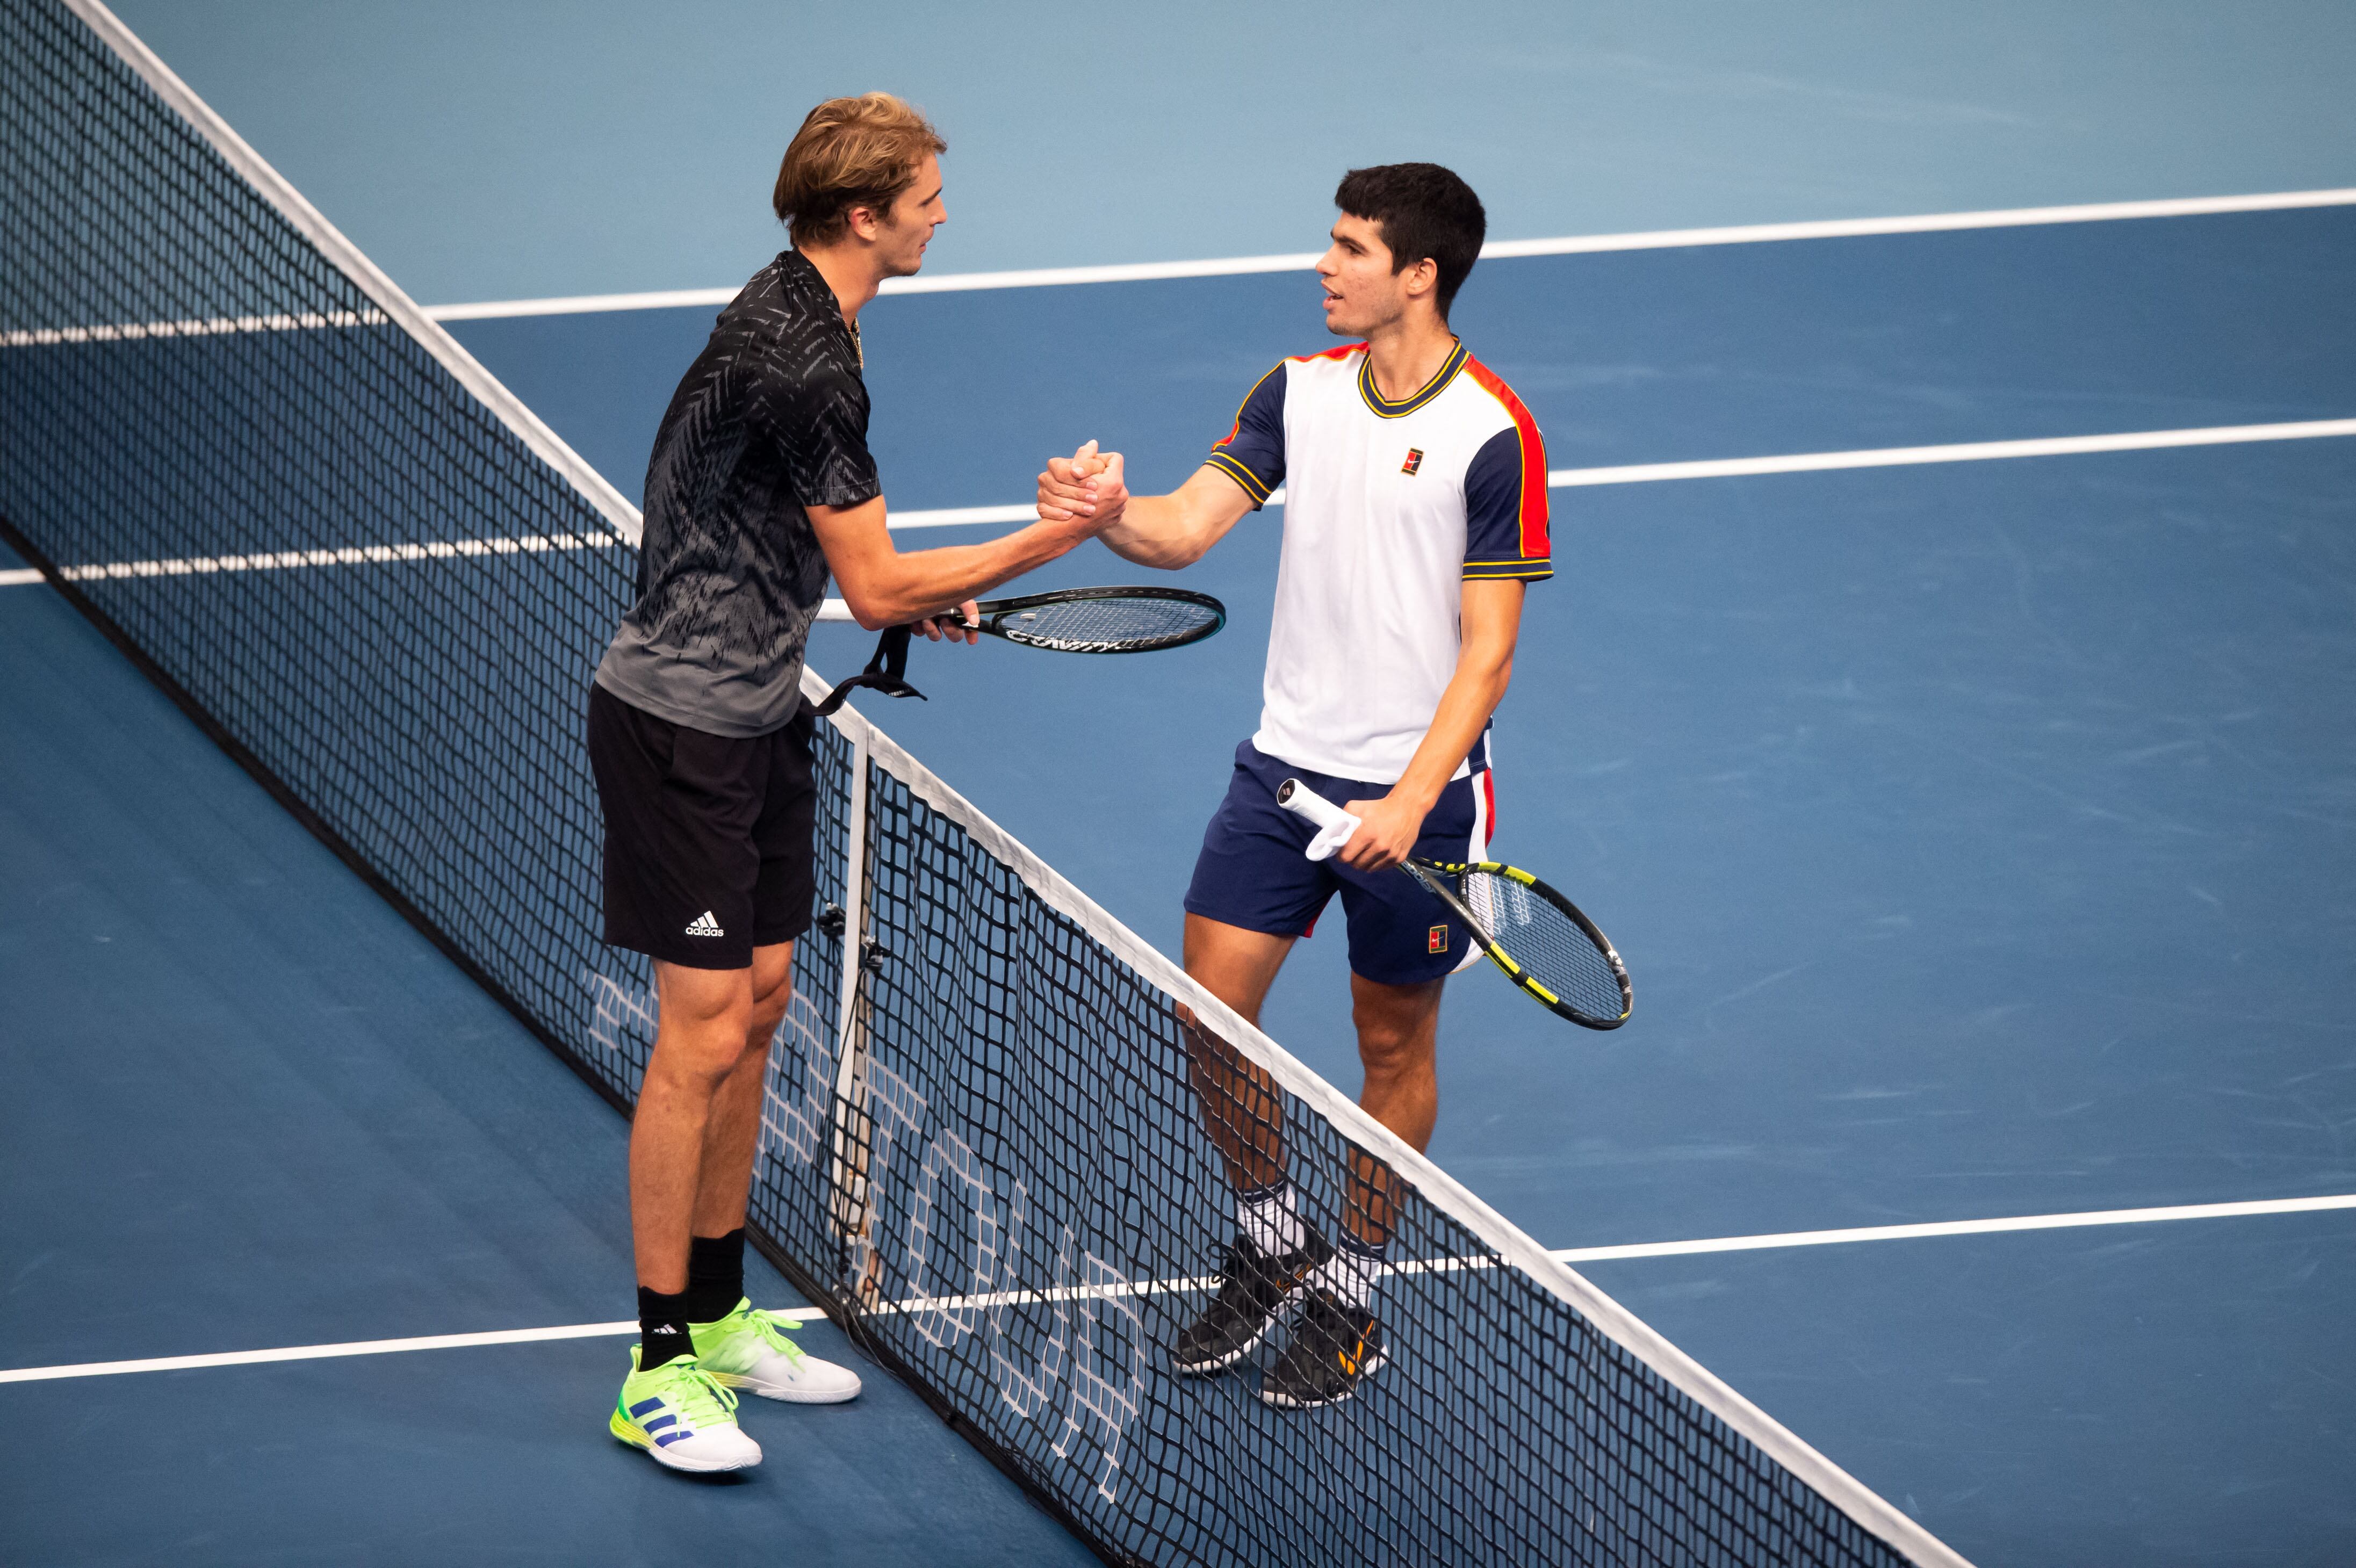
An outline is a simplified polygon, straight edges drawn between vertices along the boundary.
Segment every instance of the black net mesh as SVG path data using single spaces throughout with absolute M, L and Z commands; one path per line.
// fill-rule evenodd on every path
M 1374 1184 L 1387 1195 L 1395 1269 L 1376 1293 L 1393 1358 L 1347 1404 L 1281 1414 L 1257 1399 L 1255 1368 L 1200 1381 L 1171 1376 L 1167 1347 L 1206 1299 L 1233 1202 L 1189 1082 L 1190 1036 L 1172 998 L 986 847 L 993 830 L 857 752 L 851 715 L 819 729 L 820 923 L 802 944 L 765 1113 L 754 1222 L 795 1276 L 1108 1557 L 1149 1563 L 1895 1563 L 1902 1558 L 1423 1196 L 1357 1158 L 1334 1126 L 1290 1097 L 1261 1090 L 1312 1220 L 1327 1229 Z M 589 672 L 629 597 L 635 560 L 600 515 L 365 296 L 72 13 L 53 0 L 0 0 L 0 509 L 10 542 L 40 561 L 228 745 L 546 1039 L 625 1103 L 636 1091 L 654 1030 L 646 968 L 597 942 L 598 816 L 581 736 Z
M 519 1007 L 561 1038 L 581 1038 L 594 999 L 583 976 L 610 969 L 596 934 L 598 824 L 581 734 L 590 669 L 630 593 L 636 560 L 604 520 L 307 241 L 70 12 L 56 4 L 7 0 L 0 103 L 0 515 L 143 653 Z

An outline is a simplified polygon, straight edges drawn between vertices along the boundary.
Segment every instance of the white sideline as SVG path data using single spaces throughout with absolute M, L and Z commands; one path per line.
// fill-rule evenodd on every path
M 2204 427 L 1919 446 L 1781 454 L 1764 456 L 1550 470 L 1548 487 L 1558 488 L 2136 451 L 2356 435 L 2356 418 L 2215 427 Z M 1034 515 L 1031 507 L 897 514 L 891 518 L 894 528 L 947 526 L 957 523 L 1026 521 Z M 1284 505 L 1287 491 L 1281 485 L 1269 495 L 1269 505 Z
M 1482 249 L 1483 259 L 1505 259 L 2242 213 L 2356 205 L 2356 187 L 2288 192 L 1562 237 L 1492 241 Z M 1314 251 L 1182 261 L 953 273 L 884 280 L 884 294 L 912 294 L 1186 279 L 1310 270 L 1319 259 Z M 735 286 L 455 303 L 415 308 L 434 323 L 725 305 L 742 288 Z M 0 332 L 0 347 L 198 335 L 229 331 L 373 324 L 374 318 L 280 317 L 109 325 Z
M 2356 418 L 2028 439 L 1549 470 L 1548 488 L 1589 486 L 2150 450 L 2356 435 Z M 948 514 L 917 514 L 924 521 L 899 520 L 900 527 L 942 526 Z M 1003 520 L 1028 519 L 1030 508 L 1002 507 Z M 1283 505 L 1287 493 L 1281 485 L 1269 494 L 1268 505 Z
M 1499 259 L 2222 214 L 2356 205 L 2356 187 L 2303 191 L 1711 228 L 1494 241 L 1483 247 L 1482 257 Z M 1319 258 L 1312 252 L 1170 261 L 953 273 L 886 280 L 881 289 L 886 295 L 1181 279 L 1309 270 Z M 727 304 L 740 290 L 732 287 L 463 303 L 424 307 L 427 316 L 440 322 Z
M 1993 442 L 1558 470 L 1548 473 L 1549 487 L 1575 487 L 2148 450 L 2356 436 L 2356 418 Z M 527 537 L 318 549 L 241 556 L 180 558 L 73 565 L 61 569 L 68 581 L 184 575 L 414 560 L 613 546 L 611 535 Z M 1005 506 L 906 511 L 888 515 L 894 529 L 1025 522 L 1035 515 L 1031 506 Z M 0 570 L 0 587 L 37 583 L 41 573 L 32 569 Z M 851 619 L 841 600 L 828 599 L 819 615 L 823 622 Z M 1270 495 L 1269 504 L 1284 504 L 1281 486 Z
M 2356 419 L 2329 420 L 1847 451 L 1550 471 L 1549 487 L 1567 487 L 2135 451 L 2356 435 Z
M 412 1351 L 562 1340 L 637 1333 L 640 1325 L 634 1320 L 466 1334 L 411 1338 L 13 1370 L 0 1370 L 0 1383 L 356 1357 Z M 813 1307 L 776 1314 L 798 1323 L 824 1316 Z
M 2356 1210 L 2356 1194 L 2346 1194 L 1881 1226 L 1557 1250 L 1548 1255 L 1565 1264 L 2091 1227 Z M 0 1371 L 0 1383 L 220 1367 L 626 1335 L 639 1328 L 636 1320 Z M 1210 1291 L 1216 1280 L 1205 1277 L 1148 1280 L 1107 1286 L 1080 1286 L 886 1302 L 873 1309 L 876 1316 L 984 1309 L 1026 1303 Z M 1451 1260 L 1439 1265 L 1410 1263 L 1393 1266 L 1392 1273 L 1452 1272 L 1459 1268 L 1489 1266 L 1486 1260 Z M 824 1317 L 814 1307 L 777 1313 L 798 1324 Z
M 1550 1255 L 1565 1263 L 1663 1257 L 1732 1252 L 2158 1222 L 2356 1210 L 2356 1194 L 2338 1195 L 1930 1222 L 1559 1250 Z

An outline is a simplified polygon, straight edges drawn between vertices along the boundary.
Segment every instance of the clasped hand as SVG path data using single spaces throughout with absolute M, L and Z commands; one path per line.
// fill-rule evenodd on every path
M 1050 458 L 1046 470 L 1038 475 L 1037 512 L 1043 522 L 1079 524 L 1091 536 L 1119 522 L 1130 497 L 1125 485 L 1123 455 L 1118 453 L 1099 453 L 1097 442 L 1091 441 L 1080 447 L 1071 458 Z
M 1078 449 L 1070 458 L 1053 458 L 1038 478 L 1037 515 L 1044 523 L 1069 525 L 1081 538 L 1093 537 L 1119 519 L 1129 498 L 1123 477 L 1124 461 L 1120 453 L 1100 453 L 1093 440 Z M 912 631 L 936 642 L 945 639 L 973 644 L 979 641 L 977 603 L 968 600 L 954 612 L 913 622 Z

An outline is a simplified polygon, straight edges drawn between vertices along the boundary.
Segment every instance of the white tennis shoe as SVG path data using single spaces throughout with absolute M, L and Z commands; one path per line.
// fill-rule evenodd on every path
M 748 1299 L 741 1299 L 729 1315 L 714 1322 L 689 1326 L 699 1365 L 720 1384 L 778 1401 L 806 1403 L 829 1403 L 847 1402 L 860 1393 L 862 1383 L 853 1370 L 806 1354 L 784 1331 L 793 1324 L 779 1314 L 751 1308 Z
M 690 1357 L 678 1358 L 648 1371 L 639 1371 L 640 1347 L 631 1347 L 632 1371 L 625 1382 L 609 1422 L 609 1431 L 620 1441 L 644 1450 L 665 1467 L 694 1473 L 727 1472 L 757 1467 L 763 1456 L 757 1444 L 739 1428 L 735 1417 L 736 1396 Z

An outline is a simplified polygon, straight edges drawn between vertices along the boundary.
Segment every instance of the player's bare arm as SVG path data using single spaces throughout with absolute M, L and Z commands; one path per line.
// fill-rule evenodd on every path
M 969 622 L 975 594 L 1055 560 L 1102 531 L 1110 519 L 1102 516 L 1076 515 L 1046 519 L 986 543 L 903 553 L 895 548 L 887 526 L 885 501 L 880 496 L 851 507 L 809 507 L 807 510 L 838 588 L 859 624 L 872 630 L 938 617 L 954 608 Z M 973 642 L 977 635 L 953 621 L 932 621 L 924 630 Z
M 1042 519 L 1100 517 L 1103 542 L 1126 560 L 1162 570 L 1179 570 L 1195 562 L 1253 508 L 1253 501 L 1234 480 L 1214 466 L 1205 465 L 1176 491 L 1157 496 L 1130 496 L 1124 486 L 1120 453 L 1092 457 L 1086 447 L 1072 458 L 1054 458 L 1039 478 L 1037 504 Z
M 1461 617 L 1462 644 L 1456 667 L 1408 770 L 1384 797 L 1346 803 L 1344 809 L 1360 818 L 1362 826 L 1339 853 L 1345 864 L 1372 872 L 1398 866 L 1410 855 L 1424 822 L 1461 761 L 1471 752 L 1508 687 L 1526 585 L 1519 581 L 1468 581 L 1463 584 Z

